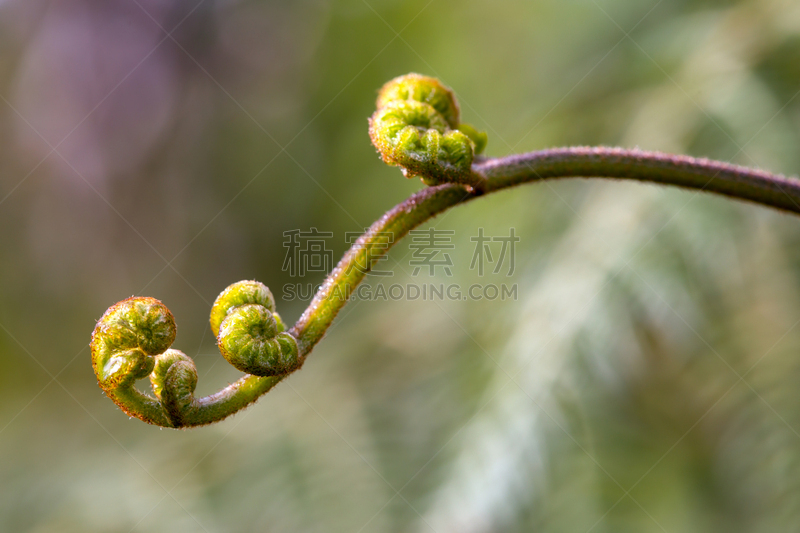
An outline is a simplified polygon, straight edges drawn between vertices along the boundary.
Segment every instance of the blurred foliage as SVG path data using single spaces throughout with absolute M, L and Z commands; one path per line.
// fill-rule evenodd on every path
M 488 156 L 570 144 L 624 145 L 715 158 L 796 175 L 800 172 L 800 4 L 789 0 L 581 0 L 559 1 L 349 0 L 156 2 L 7 0 L 0 5 L 0 250 L 0 531 L 140 531 L 614 531 L 791 531 L 800 527 L 800 359 L 800 224 L 796 218 L 744 203 L 652 186 L 578 180 L 538 184 L 488 197 L 439 217 L 432 226 L 454 231 L 453 276 L 411 276 L 409 243 L 399 245 L 384 264 L 397 283 L 518 284 L 518 301 L 360 301 L 349 304 L 303 369 L 254 406 L 220 425 L 189 431 L 163 431 L 128 419 L 102 394 L 90 369 L 88 343 L 95 320 L 113 303 L 133 294 L 161 298 L 178 318 L 177 347 L 197 360 L 200 394 L 207 394 L 239 376 L 218 354 L 206 318 L 216 294 L 233 281 L 256 278 L 274 289 L 281 315 L 292 323 L 306 304 L 280 300 L 281 286 L 299 281 L 283 270 L 285 230 L 333 231 L 334 259 L 346 248 L 345 232 L 359 231 L 421 185 L 380 162 L 366 135 L 376 91 L 386 80 L 410 71 L 438 77 L 458 92 L 464 120 L 489 133 Z M 519 234 L 515 273 L 479 275 L 469 267 L 478 226 L 491 235 Z M 319 283 L 323 273 L 310 273 L 302 282 Z

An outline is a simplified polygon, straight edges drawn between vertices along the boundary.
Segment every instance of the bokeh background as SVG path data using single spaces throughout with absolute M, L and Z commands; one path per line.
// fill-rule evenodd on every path
M 346 248 L 345 233 L 359 231 L 422 185 L 382 163 L 368 141 L 366 121 L 381 83 L 408 71 L 438 76 L 459 93 L 464 120 L 488 132 L 491 157 L 560 145 L 617 145 L 709 157 L 794 175 L 800 171 L 800 3 L 792 0 L 507 0 L 93 1 L 4 0 L 0 10 L 0 530 L 42 532 L 206 531 L 210 532 L 476 532 L 785 532 L 800 529 L 800 223 L 795 216 L 702 194 L 639 184 L 570 180 L 521 187 L 457 208 L 427 225 L 452 232 L 452 274 L 411 276 L 409 243 L 398 244 L 382 267 L 394 272 L 391 283 L 516 284 L 517 300 L 357 301 L 347 306 L 303 369 L 246 411 L 214 426 L 186 431 L 161 430 L 125 416 L 100 392 L 90 366 L 88 343 L 95 321 L 108 306 L 133 294 L 158 297 L 172 309 L 180 328 L 175 346 L 196 359 L 200 394 L 209 394 L 239 376 L 218 354 L 207 321 L 214 297 L 232 281 L 256 278 L 273 287 L 281 314 L 293 323 L 307 303 L 280 299 L 286 283 L 320 283 L 323 273 L 311 272 L 299 281 L 284 270 L 284 231 L 317 229 L 334 233 L 328 244 L 336 260 Z M 489 235 L 518 234 L 514 273 L 469 269 L 479 226 Z

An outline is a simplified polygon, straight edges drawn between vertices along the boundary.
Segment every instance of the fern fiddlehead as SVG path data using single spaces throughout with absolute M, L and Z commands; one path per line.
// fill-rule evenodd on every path
M 479 181 L 472 171 L 473 157 L 482 151 L 487 141 L 487 136 L 468 125 L 460 123 L 460 110 L 452 90 L 442 84 L 439 80 L 417 74 L 409 74 L 391 80 L 380 89 L 376 104 L 377 109 L 369 121 L 369 133 L 373 144 L 378 150 L 386 163 L 399 166 L 407 177 L 420 176 L 425 183 L 429 185 L 452 182 L 476 185 Z
M 128 298 L 109 308 L 96 325 L 91 342 L 92 363 L 101 388 L 124 412 L 148 422 L 169 427 L 179 427 L 204 424 L 218 420 L 247 405 L 301 364 L 297 341 L 285 328 L 275 309 L 274 298 L 267 287 L 257 281 L 241 281 L 226 288 L 216 300 L 211 312 L 210 323 L 222 354 L 233 366 L 249 375 L 214 395 L 199 399 L 194 396 L 197 380 L 197 372 L 193 360 L 183 352 L 170 348 L 176 336 L 176 326 L 173 316 L 163 303 L 153 298 L 139 297 Z M 137 391 L 134 383 L 149 375 L 155 398 Z
M 240 281 L 223 290 L 212 307 L 210 323 L 223 357 L 246 375 L 217 393 L 200 398 L 194 396 L 198 376 L 192 359 L 171 347 L 176 333 L 175 319 L 163 303 L 151 297 L 128 298 L 110 307 L 97 323 L 91 340 L 92 364 L 100 386 L 123 411 L 152 424 L 168 427 L 189 427 L 217 422 L 247 406 L 297 369 L 324 334 L 359 283 L 376 262 L 408 232 L 447 209 L 495 191 L 546 179 L 593 177 L 636 180 L 710 192 L 800 214 L 800 180 L 716 161 L 636 150 L 598 147 L 559 148 L 501 158 L 474 159 L 487 143 L 485 135 L 460 122 L 459 106 L 452 91 L 435 79 L 411 73 L 388 82 L 379 92 L 376 111 L 369 121 L 370 138 L 386 163 L 399 166 L 407 177 L 420 176 L 428 186 L 387 212 L 356 241 L 329 275 L 297 323 L 287 331 L 275 308 L 275 302 L 268 288 L 257 281 Z M 154 397 L 136 390 L 135 382 L 149 375 Z
M 256 281 L 243 281 L 231 285 L 218 296 L 212 308 L 210 322 L 212 330 L 217 338 L 220 351 L 225 359 L 236 368 L 246 373 L 261 376 L 274 376 L 288 373 L 296 369 L 300 362 L 297 341 L 291 334 L 285 332 L 285 327 L 279 315 L 275 311 L 274 297 L 266 286 Z
M 91 347 L 92 365 L 101 387 L 110 398 L 126 413 L 160 425 L 173 426 L 168 414 L 156 400 L 139 392 L 134 385 L 136 380 L 146 377 L 154 371 L 156 358 L 166 355 L 176 336 L 176 328 L 173 316 L 164 304 L 152 297 L 127 298 L 110 307 L 99 320 L 92 335 Z M 163 365 L 159 365 L 160 375 L 165 374 Z

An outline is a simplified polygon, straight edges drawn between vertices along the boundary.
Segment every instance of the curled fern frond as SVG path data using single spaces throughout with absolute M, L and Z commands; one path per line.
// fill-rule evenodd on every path
M 125 412 L 149 422 L 169 427 L 179 427 L 184 409 L 177 404 L 188 406 L 194 401 L 192 394 L 197 376 L 194 370 L 193 378 L 183 373 L 179 376 L 174 373 L 168 375 L 164 361 L 172 359 L 174 350 L 169 349 L 176 336 L 176 327 L 174 319 L 168 308 L 161 301 L 148 297 L 132 297 L 117 303 L 108 309 L 97 323 L 92 335 L 91 348 L 92 364 L 100 386 L 108 396 Z M 159 402 L 135 389 L 135 382 L 150 374 L 158 398 L 181 398 L 181 402 Z M 189 390 L 188 400 L 182 391 Z
M 256 281 L 242 281 L 231 285 L 221 293 L 213 305 L 211 315 L 211 326 L 216 335 L 220 351 L 227 361 L 241 371 L 258 376 L 274 376 L 288 373 L 296 369 L 300 363 L 299 351 L 297 341 L 291 334 L 284 332 L 285 328 L 281 319 L 274 309 L 275 305 L 273 296 L 266 286 Z
M 176 326 L 173 316 L 164 304 L 152 297 L 127 298 L 110 307 L 98 322 L 92 336 L 91 347 L 93 367 L 101 387 L 107 391 L 131 385 L 135 380 L 145 377 L 152 371 L 155 363 L 154 357 L 164 352 L 170 347 L 176 336 Z
M 197 409 L 197 401 L 194 396 L 198 378 L 195 363 L 191 358 L 178 350 L 170 349 L 156 357 L 155 364 L 150 376 L 153 392 L 162 404 L 172 420 L 179 426 L 183 425 L 187 414 L 191 411 Z
M 375 105 L 379 110 L 392 102 L 399 101 L 413 101 L 425 103 L 434 108 L 452 129 L 457 129 L 460 119 L 460 110 L 453 91 L 441 83 L 438 79 L 412 73 L 395 78 L 384 84 L 380 91 Z
M 386 163 L 399 166 L 407 177 L 420 176 L 427 185 L 434 185 L 450 182 L 474 185 L 480 180 L 471 170 L 475 155 L 481 152 L 486 144 L 487 137 L 470 126 L 460 123 L 460 111 L 453 91 L 436 79 L 416 74 L 410 74 L 393 79 L 380 89 L 376 104 L 377 110 L 369 120 L 369 132 L 372 142 Z
M 217 298 L 211 313 L 210 321 L 223 356 L 236 368 L 249 374 L 216 394 L 201 399 L 194 396 L 198 378 L 194 361 L 182 352 L 170 348 L 176 336 L 176 325 L 172 314 L 161 301 L 147 297 L 132 297 L 117 303 L 107 310 L 97 323 L 91 341 L 92 364 L 101 388 L 123 411 L 147 422 L 167 427 L 182 427 L 206 424 L 220 420 L 246 406 L 271 388 L 302 363 L 296 338 L 284 331 L 285 327 L 274 309 L 274 300 L 268 288 L 257 281 L 243 281 L 231 285 Z M 155 398 L 136 390 L 135 381 L 149 376 Z

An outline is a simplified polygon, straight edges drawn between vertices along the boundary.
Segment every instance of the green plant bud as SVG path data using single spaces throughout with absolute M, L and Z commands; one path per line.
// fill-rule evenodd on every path
M 107 359 L 101 370 L 103 384 L 109 388 L 116 388 L 131 385 L 137 380 L 146 377 L 152 369 L 154 364 L 154 357 L 145 355 L 140 349 L 137 348 L 116 353 Z M 98 380 L 102 379 L 98 374 Z
M 212 307 L 210 318 L 210 324 L 215 337 L 219 334 L 220 325 L 232 308 L 246 304 L 257 304 L 263 306 L 273 313 L 275 309 L 275 300 L 270 290 L 262 283 L 254 281 L 240 281 L 229 286 L 217 297 Z
M 288 333 L 280 332 L 278 322 L 272 312 L 264 306 L 253 304 L 246 304 L 232 309 L 221 324 L 218 337 L 218 344 L 220 351 L 227 361 L 241 371 L 258 376 L 274 376 L 288 373 L 297 368 L 300 362 L 298 348 L 296 339 Z
M 163 401 L 164 390 L 168 387 L 167 382 L 167 378 L 170 368 L 174 365 L 179 362 L 187 363 L 191 368 L 195 368 L 193 360 L 182 352 L 174 349 L 169 349 L 162 354 L 156 357 L 154 366 L 150 375 L 150 379 L 155 396 L 159 399 Z M 196 369 L 195 371 L 194 383 L 196 384 Z
M 97 323 L 92 335 L 91 348 L 92 362 L 95 373 L 102 388 L 108 390 L 130 384 L 150 373 L 154 364 L 153 356 L 165 352 L 176 338 L 176 328 L 173 316 L 164 304 L 154 298 L 136 297 L 121 301 L 109 308 Z
M 468 125 L 459 123 L 459 109 L 453 92 L 436 79 L 416 74 L 409 74 L 390 81 L 379 92 L 376 111 L 369 120 L 369 132 L 371 140 L 387 164 L 400 166 L 406 177 L 420 176 L 426 184 L 433 185 L 449 182 L 472 184 L 475 180 L 471 168 L 475 154 L 480 152 L 486 145 L 487 136 Z
M 460 117 L 459 107 L 452 90 L 441 83 L 438 79 L 413 73 L 395 78 L 388 82 L 380 89 L 375 108 L 380 109 L 391 102 L 409 100 L 429 104 L 437 111 L 452 129 L 456 129 L 460 122 Z
M 194 362 L 182 353 L 184 357 L 176 361 L 168 367 L 164 377 L 160 400 L 170 418 L 177 427 L 184 426 L 186 416 L 190 414 L 192 409 L 197 407 L 197 401 L 194 396 L 198 378 Z

